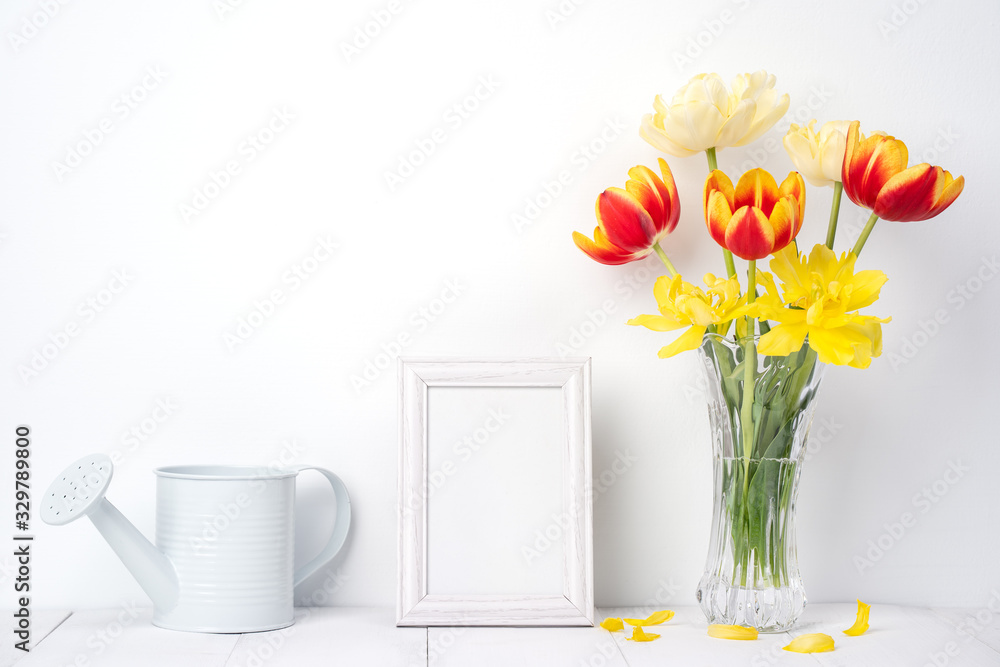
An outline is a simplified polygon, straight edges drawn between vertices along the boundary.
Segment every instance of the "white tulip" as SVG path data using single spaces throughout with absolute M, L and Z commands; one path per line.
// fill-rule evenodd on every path
M 776 78 L 762 70 L 751 74 L 743 74 L 734 78 L 730 89 L 718 74 L 698 74 L 676 93 L 668 105 L 658 94 L 654 101 L 655 113 L 644 116 L 640 130 L 641 137 L 658 149 L 675 156 L 684 157 L 713 148 L 746 145 L 756 140 L 783 116 L 789 105 L 788 94 L 779 97 L 774 88 Z
M 831 121 L 824 124 L 817 135 L 813 128 L 817 120 L 812 120 L 806 126 L 791 125 L 783 141 L 784 147 L 796 168 L 812 185 L 817 187 L 830 186 L 842 179 L 841 173 L 846 149 L 846 139 L 850 121 Z

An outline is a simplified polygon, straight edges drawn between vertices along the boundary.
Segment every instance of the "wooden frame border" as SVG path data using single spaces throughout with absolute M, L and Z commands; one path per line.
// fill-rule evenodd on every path
M 397 626 L 594 626 L 591 425 L 591 366 L 589 357 L 560 360 L 535 359 L 491 361 L 463 359 L 398 359 L 400 451 L 398 486 L 399 512 Z M 427 399 L 429 387 L 554 387 L 562 389 L 565 435 L 561 444 L 566 494 L 565 511 L 572 520 L 564 532 L 564 595 L 467 595 L 428 595 L 427 590 L 427 434 Z

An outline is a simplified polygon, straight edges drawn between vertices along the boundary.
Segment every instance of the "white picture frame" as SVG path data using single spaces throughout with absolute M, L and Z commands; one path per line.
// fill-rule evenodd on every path
M 432 359 L 400 358 L 398 363 L 399 395 L 399 512 L 397 626 L 594 626 L 592 470 L 591 443 L 591 366 L 589 358 L 487 361 L 464 359 Z M 562 595 L 500 594 L 428 594 L 428 390 L 434 387 L 485 387 L 558 388 L 561 392 L 563 435 L 551 445 L 560 449 L 561 471 L 563 503 L 564 514 L 571 518 L 562 534 Z

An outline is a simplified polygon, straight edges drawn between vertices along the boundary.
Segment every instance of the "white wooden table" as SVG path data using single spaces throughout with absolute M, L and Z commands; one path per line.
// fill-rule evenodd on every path
M 350 607 L 298 609 L 296 625 L 281 631 L 240 635 L 211 635 L 165 631 L 150 625 L 150 609 L 122 609 L 76 612 L 36 612 L 33 616 L 33 650 L 26 654 L 13 648 L 10 634 L 6 635 L 0 654 L 0 664 L 22 667 L 307 667 L 312 665 L 356 667 L 449 667 L 530 666 L 549 667 L 742 666 L 813 665 L 855 667 L 939 667 L 1000 665 L 1000 614 L 986 609 L 934 609 L 873 605 L 869 632 L 853 639 L 840 633 L 854 622 L 855 604 L 819 604 L 808 607 L 795 631 L 744 642 L 708 638 L 704 618 L 696 607 L 677 607 L 674 620 L 650 630 L 663 635 L 654 642 L 638 644 L 598 628 L 395 628 L 393 610 Z M 836 651 L 806 656 L 780 650 L 794 635 L 821 631 L 835 637 Z M 646 610 L 600 609 L 598 617 L 643 615 Z

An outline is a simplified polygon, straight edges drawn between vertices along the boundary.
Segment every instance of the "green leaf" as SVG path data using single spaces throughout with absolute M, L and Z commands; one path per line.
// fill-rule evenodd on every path
M 747 509 L 749 529 L 749 543 L 757 552 L 756 558 L 757 562 L 773 564 L 776 558 L 775 549 L 781 547 L 772 539 L 771 526 L 778 513 L 779 499 L 779 490 L 781 485 L 783 468 L 787 465 L 792 465 L 778 459 L 763 459 L 758 462 L 748 490 Z

